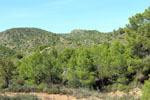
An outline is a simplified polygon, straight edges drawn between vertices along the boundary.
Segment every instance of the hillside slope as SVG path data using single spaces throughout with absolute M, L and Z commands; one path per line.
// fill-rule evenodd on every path
M 0 32 L 0 45 L 4 45 L 4 46 L 8 47 L 17 51 L 27 52 L 31 52 L 36 50 L 38 46 L 45 45 L 46 45 L 45 47 L 52 45 L 55 45 L 58 50 L 60 50 L 66 47 L 72 47 L 76 48 L 82 45 L 91 46 L 95 44 L 100 44 L 105 41 L 107 41 L 111 42 L 115 40 L 116 39 L 123 40 L 124 42 L 124 34 L 122 35 L 117 35 L 112 32 L 108 33 L 102 33 L 98 31 L 94 30 L 73 30 L 71 33 L 67 34 L 58 34 L 46 31 L 41 29 L 35 28 L 12 28 L 14 29 L 5 30 L 7 31 Z

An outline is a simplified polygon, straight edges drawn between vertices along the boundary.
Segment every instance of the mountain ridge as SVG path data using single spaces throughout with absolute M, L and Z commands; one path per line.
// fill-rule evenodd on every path
M 121 40 L 125 38 L 123 37 L 122 33 L 121 35 L 117 33 L 117 34 L 112 32 L 106 33 L 100 32 L 96 30 L 82 30 L 77 29 L 72 31 L 68 34 L 67 33 L 63 34 L 59 34 L 47 31 L 42 29 L 36 28 L 32 28 L 28 27 L 24 28 L 20 27 L 22 28 L 14 28 L 8 29 L 4 31 L 0 32 L 0 45 L 2 45 L 8 47 L 17 51 L 25 51 L 29 52 L 33 51 L 33 53 L 36 48 L 41 45 L 45 45 L 45 44 L 49 46 L 51 45 L 55 45 L 57 49 L 65 48 L 66 46 L 68 47 L 72 47 L 76 48 L 82 45 L 92 46 L 92 45 L 96 44 L 100 44 L 104 41 L 114 41 L 114 38 L 119 37 L 120 37 Z

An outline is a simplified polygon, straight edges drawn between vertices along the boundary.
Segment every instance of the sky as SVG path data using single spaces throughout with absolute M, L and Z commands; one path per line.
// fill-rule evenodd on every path
M 150 0 L 0 0 L 0 31 L 4 31 L 4 30 L 12 28 L 25 27 L 34 27 L 57 33 L 68 33 L 75 29 L 96 30 L 100 31 L 101 32 L 109 32 L 119 28 L 120 27 L 125 27 L 126 24 L 128 24 L 128 18 L 136 14 L 136 13 L 140 13 L 144 12 L 144 10 L 150 6 Z

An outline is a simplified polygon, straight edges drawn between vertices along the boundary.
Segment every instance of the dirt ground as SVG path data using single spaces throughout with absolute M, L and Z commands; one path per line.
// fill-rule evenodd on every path
M 6 92 L 8 93 L 4 93 L 4 95 L 11 96 L 18 94 L 31 94 L 35 95 L 39 98 L 43 100 L 104 100 L 102 99 L 97 98 L 93 97 L 90 97 L 86 98 L 78 99 L 72 96 L 67 95 L 55 94 L 39 93 L 32 92 L 30 93 L 18 93 Z
M 101 99 L 94 97 L 90 97 L 79 99 L 76 98 L 70 95 L 52 94 L 42 93 L 34 92 L 26 93 L 22 93 L 18 92 L 20 93 L 9 92 L 5 92 L 4 94 L 3 92 L 3 95 L 12 96 L 18 94 L 31 94 L 35 95 L 42 100 L 103 100 L 105 99 Z M 108 93 L 107 92 L 107 96 L 112 97 L 117 97 L 115 96 L 120 97 L 121 97 L 125 95 L 135 96 L 133 97 L 137 98 L 142 95 L 142 93 L 141 89 L 137 88 L 135 88 L 131 90 L 127 93 L 119 91 L 116 91 Z
M 135 89 L 130 90 L 128 93 L 120 91 L 117 91 L 108 93 L 108 96 L 113 97 L 117 96 L 120 97 L 124 96 L 125 95 L 134 96 L 136 98 L 140 97 L 141 95 L 142 97 L 142 90 L 138 88 L 133 88 Z

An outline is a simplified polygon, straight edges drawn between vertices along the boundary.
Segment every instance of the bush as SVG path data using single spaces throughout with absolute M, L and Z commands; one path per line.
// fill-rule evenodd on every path
M 51 88 L 47 90 L 47 93 L 51 94 L 55 94 L 59 93 L 59 90 L 56 88 Z
M 141 100 L 150 100 L 150 80 L 146 81 L 145 81 L 143 89 L 142 94 Z
M 37 88 L 38 91 L 43 91 L 44 93 L 47 89 L 48 88 L 46 83 L 42 83 L 38 85 Z
M 122 84 L 118 84 L 118 90 L 123 91 L 127 91 L 131 88 L 130 87 L 129 85 Z
M 38 86 L 34 85 L 32 85 L 26 84 L 22 86 L 23 93 L 24 92 L 31 92 L 36 91 L 36 87 Z
M 62 88 L 61 86 L 61 89 L 59 91 L 60 94 L 65 94 L 63 95 L 68 94 L 72 94 L 72 91 L 71 91 L 67 88 L 63 86 Z
M 74 88 L 78 88 L 82 86 L 81 82 L 79 80 L 75 79 L 71 81 L 69 81 L 67 82 L 68 86 Z
M 22 92 L 22 86 L 15 83 L 14 83 L 10 85 L 9 84 L 8 90 L 14 92 Z
M 123 91 L 129 91 L 130 87 L 131 87 L 130 84 L 128 85 L 115 83 L 111 85 L 109 85 L 104 87 L 104 90 L 109 91 L 114 91 L 118 90 Z
M 31 92 L 36 91 L 36 85 L 33 85 L 25 84 L 22 86 L 15 83 L 10 85 L 9 84 L 8 90 L 14 92 Z
M 6 82 L 4 80 L 0 79 L 0 89 L 2 89 L 6 88 Z
M 23 95 L 19 95 L 11 96 L 3 96 L 0 100 L 41 100 L 37 98 L 38 97 L 34 95 L 30 95 L 24 94 Z
M 16 83 L 20 85 L 24 85 L 24 79 L 18 79 L 17 78 Z

